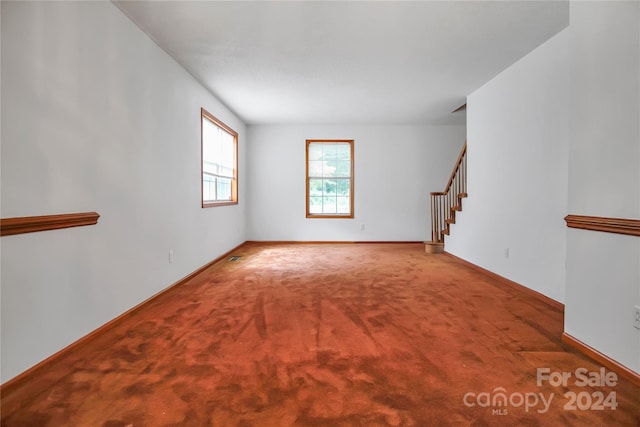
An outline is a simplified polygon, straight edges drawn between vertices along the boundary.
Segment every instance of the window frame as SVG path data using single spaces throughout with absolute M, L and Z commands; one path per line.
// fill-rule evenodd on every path
M 354 219 L 354 146 L 355 144 L 354 139 L 306 139 L 306 163 L 305 161 L 306 179 L 305 189 L 306 195 L 306 218 L 350 219 Z M 349 177 L 350 183 L 349 204 L 350 214 L 328 214 L 324 213 L 320 214 L 316 214 L 310 213 L 310 180 L 317 177 L 309 177 L 309 148 L 312 143 L 349 143 L 350 147 L 350 168 Z
M 201 159 L 200 163 L 201 169 L 200 178 L 201 188 L 200 192 L 201 200 L 201 207 L 204 208 L 233 205 L 238 205 L 238 133 L 230 127 L 210 113 L 205 108 L 201 108 L 200 124 L 201 126 Z M 233 177 L 231 181 L 231 200 L 205 200 L 204 195 L 204 177 L 205 173 L 204 168 L 204 122 L 205 118 L 229 134 L 233 136 L 234 148 L 234 158 Z

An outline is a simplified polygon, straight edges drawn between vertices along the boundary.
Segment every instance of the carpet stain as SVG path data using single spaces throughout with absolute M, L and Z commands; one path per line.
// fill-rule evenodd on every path
M 62 358 L 34 380 L 1 396 L 1 426 L 20 426 L 396 426 L 640 426 L 640 388 L 621 378 L 614 387 L 537 384 L 537 368 L 573 373 L 580 367 L 596 373 L 601 366 L 561 343 L 563 312 L 472 270 L 447 255 L 426 255 L 421 244 L 281 244 L 247 243 L 238 250 L 239 262 L 219 262 L 188 282 L 165 293 L 118 325 Z M 615 396 L 616 409 L 569 409 L 569 394 L 582 394 L 583 403 L 601 393 Z M 546 411 L 532 396 L 554 396 Z M 513 399 L 505 405 L 493 405 L 500 392 Z

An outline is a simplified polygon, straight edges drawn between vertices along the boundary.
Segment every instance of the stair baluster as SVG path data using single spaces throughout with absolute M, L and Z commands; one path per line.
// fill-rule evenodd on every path
M 455 224 L 455 213 L 462 210 L 462 199 L 467 197 L 467 165 L 466 152 L 467 146 L 466 140 L 455 164 L 451 175 L 443 192 L 431 192 L 431 217 L 432 241 L 427 243 L 426 248 L 428 252 L 443 252 L 444 236 L 449 235 L 450 229 L 450 224 Z

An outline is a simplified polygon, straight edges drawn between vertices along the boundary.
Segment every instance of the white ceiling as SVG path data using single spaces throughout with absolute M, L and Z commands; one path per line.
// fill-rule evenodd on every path
M 450 113 L 465 102 L 466 96 L 569 24 L 569 6 L 567 1 L 284 1 L 115 1 L 116 5 L 178 62 L 248 124 L 381 124 L 461 124 L 465 122 L 465 113 Z

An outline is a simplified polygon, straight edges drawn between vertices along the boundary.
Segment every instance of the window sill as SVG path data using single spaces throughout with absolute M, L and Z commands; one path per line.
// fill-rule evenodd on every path
M 236 201 L 225 201 L 223 202 L 203 202 L 202 204 L 202 208 L 218 207 L 221 206 L 237 205 L 239 203 Z
M 353 219 L 354 215 L 352 214 L 338 215 L 329 215 L 317 214 L 319 215 L 311 214 L 307 214 L 306 218 L 315 219 L 315 218 L 322 219 Z

